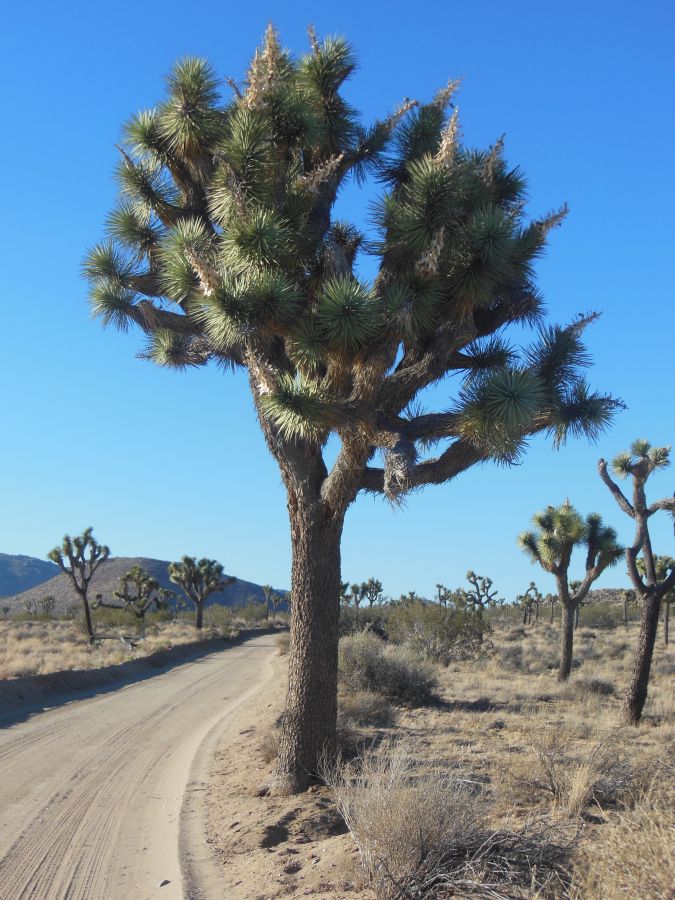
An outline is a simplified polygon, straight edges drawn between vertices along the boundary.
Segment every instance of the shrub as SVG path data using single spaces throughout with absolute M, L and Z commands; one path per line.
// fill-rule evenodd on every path
M 398 605 L 392 609 L 387 625 L 387 633 L 391 640 L 408 646 L 420 656 L 447 665 L 453 656 L 464 657 L 478 651 L 481 646 L 486 626 L 479 616 L 468 610 L 458 610 L 420 601 Z
M 340 620 L 339 625 L 341 637 L 348 635 L 359 633 L 365 630 L 369 631 L 383 638 L 387 636 L 387 624 L 390 614 L 390 608 L 385 606 L 361 607 L 357 609 L 353 607 L 343 605 L 340 609 Z
M 277 637 L 275 642 L 279 653 L 279 655 L 283 656 L 288 654 L 290 647 L 290 633 L 287 631 L 285 631 L 280 633 Z
M 255 623 L 267 619 L 267 607 L 265 603 L 255 601 L 234 609 L 237 618 L 242 620 L 247 623 Z
M 572 841 L 561 828 L 548 823 L 530 824 L 519 830 L 494 830 L 487 826 L 487 803 L 471 783 L 456 773 L 436 771 L 423 773 L 417 769 L 408 746 L 390 744 L 379 751 L 328 773 L 326 779 L 333 789 L 337 805 L 360 851 L 362 866 L 380 898 L 425 897 L 519 898 L 552 896 L 568 879 Z
M 344 687 L 352 691 L 366 690 L 379 693 L 395 702 L 423 704 L 430 700 L 437 682 L 432 666 L 419 659 L 414 653 L 401 647 L 388 646 L 378 637 L 369 632 L 341 638 L 339 648 L 339 678 Z
M 338 698 L 338 715 L 342 720 L 355 726 L 387 727 L 393 725 L 396 717 L 395 710 L 383 695 L 370 691 L 356 691 L 352 692 L 340 691 Z

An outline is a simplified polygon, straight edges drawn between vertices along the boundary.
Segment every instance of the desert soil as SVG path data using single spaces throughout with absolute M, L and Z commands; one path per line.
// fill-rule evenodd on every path
M 262 691 L 274 675 L 275 636 L 267 634 L 106 694 L 68 702 L 19 722 L 17 715 L 0 732 L 0 900 L 119 900 L 197 898 L 226 895 L 215 888 L 219 868 L 210 864 L 211 850 L 204 834 L 200 811 L 213 749 L 237 726 L 236 711 Z

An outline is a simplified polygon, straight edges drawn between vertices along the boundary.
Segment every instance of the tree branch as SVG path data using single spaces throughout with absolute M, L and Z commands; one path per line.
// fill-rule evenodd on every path
M 458 439 L 439 456 L 433 459 L 419 463 L 413 467 L 409 477 L 407 490 L 412 490 L 428 484 L 440 484 L 450 480 L 475 464 L 488 458 L 484 451 L 477 448 L 465 439 Z M 385 494 L 385 470 L 380 468 L 367 467 L 364 471 L 360 489 L 372 493 Z
M 635 509 L 625 496 L 621 490 L 608 474 L 606 461 L 603 459 L 598 460 L 598 471 L 602 481 L 606 484 L 621 509 L 632 518 L 635 518 Z

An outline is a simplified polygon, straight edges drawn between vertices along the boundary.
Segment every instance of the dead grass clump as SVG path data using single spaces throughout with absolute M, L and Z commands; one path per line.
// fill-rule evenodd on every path
M 408 747 L 391 744 L 379 751 L 327 775 L 340 811 L 360 851 L 362 865 L 379 898 L 447 898 L 451 897 L 500 898 L 555 897 L 569 878 L 570 857 L 574 841 L 563 826 L 540 822 L 516 829 L 487 827 L 487 804 L 472 780 L 444 771 L 419 772 Z
M 400 646 L 388 645 L 375 635 L 365 632 L 360 634 L 345 636 L 339 642 L 339 678 L 343 687 L 350 691 L 368 690 L 383 695 L 391 701 L 423 705 L 431 700 L 437 681 L 433 666 L 419 659 L 416 654 Z
M 280 656 L 283 656 L 288 654 L 290 647 L 290 633 L 287 631 L 282 631 L 277 637 L 275 642 Z
M 611 682 L 600 678 L 583 675 L 565 685 L 562 695 L 572 699 L 583 700 L 590 696 L 599 696 L 603 697 L 612 696 L 616 693 L 615 685 Z
M 615 806 L 630 796 L 634 781 L 634 770 L 622 755 L 618 746 L 616 734 L 611 734 L 576 755 L 571 752 L 571 739 L 558 728 L 548 728 L 534 737 L 533 746 L 535 759 L 527 777 L 528 785 L 548 793 L 552 798 L 554 810 L 561 815 L 573 818 L 579 817 L 592 802 L 602 808 Z
M 623 812 L 615 821 L 599 830 L 593 844 L 576 865 L 571 895 L 575 900 L 623 900 L 628 897 L 643 900 L 662 900 L 675 897 L 675 814 L 672 803 L 652 788 L 633 809 Z
M 366 727 L 388 727 L 394 724 L 397 713 L 385 697 L 372 691 L 358 691 L 354 692 L 340 691 L 338 698 L 338 721 L 342 720 L 355 726 Z

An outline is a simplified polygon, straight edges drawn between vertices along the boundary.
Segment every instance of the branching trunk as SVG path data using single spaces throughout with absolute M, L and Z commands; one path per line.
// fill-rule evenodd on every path
M 643 606 L 640 630 L 631 681 L 624 703 L 625 716 L 628 722 L 635 725 L 639 723 L 647 696 L 648 684 L 658 624 L 660 609 L 660 597 L 656 591 L 650 591 L 643 598 Z
M 336 746 L 337 680 L 340 586 L 340 551 L 343 517 L 327 518 L 323 504 L 309 506 L 289 501 L 292 544 L 292 580 L 289 669 L 289 685 L 276 771 L 271 786 L 273 792 L 279 794 L 294 793 L 304 788 L 311 777 L 319 772 L 323 761 L 334 757 Z

